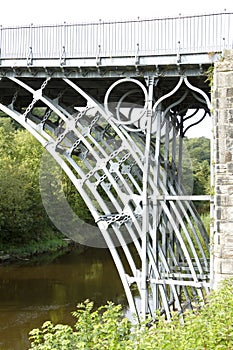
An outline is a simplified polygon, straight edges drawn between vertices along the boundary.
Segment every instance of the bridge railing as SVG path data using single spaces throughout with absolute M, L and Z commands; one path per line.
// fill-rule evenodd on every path
M 135 20 L 116 22 L 105 22 L 101 21 L 94 23 L 47 25 L 32 25 L 16 27 L 1 27 L 0 32 L 0 41 L 1 59 L 20 59 L 27 58 L 30 52 L 33 58 L 44 59 L 49 59 L 58 58 L 64 55 L 68 58 L 87 57 L 116 57 L 140 55 L 140 56 L 167 55 L 177 54 L 177 52 L 189 54 L 204 52 L 207 53 L 216 52 L 220 52 L 225 48 L 232 49 L 233 41 L 233 13 L 229 12 L 190 16 L 183 16 L 142 20 L 141 19 Z

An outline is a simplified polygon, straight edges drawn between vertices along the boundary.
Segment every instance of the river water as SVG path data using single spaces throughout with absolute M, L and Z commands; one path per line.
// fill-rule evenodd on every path
M 82 252 L 77 248 L 51 261 L 51 256 L 44 256 L 36 260 L 25 262 L 20 262 L 8 265 L 0 265 L 0 350 L 25 350 L 29 348 L 28 333 L 31 329 L 41 326 L 45 320 L 50 320 L 55 323 L 64 323 L 73 324 L 75 319 L 71 316 L 71 312 L 75 310 L 78 303 L 88 299 L 94 301 L 96 306 L 104 304 L 109 300 L 126 305 L 126 302 L 122 285 L 108 249 L 99 249 L 89 248 Z

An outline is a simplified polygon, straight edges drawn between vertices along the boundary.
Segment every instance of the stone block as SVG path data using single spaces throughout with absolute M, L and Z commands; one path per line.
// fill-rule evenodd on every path
M 231 192 L 232 191 L 227 188 L 226 189 L 226 194 L 222 195 L 219 195 L 221 194 L 216 195 L 216 205 L 219 206 L 225 207 L 228 206 L 233 206 L 233 196 Z
M 233 139 L 232 130 L 231 132 L 226 134 L 226 147 L 229 151 L 233 152 Z M 230 129 L 229 125 L 228 128 L 229 129 Z
M 227 88 L 226 91 L 226 96 L 229 97 L 233 97 L 233 87 L 229 87 L 231 88 Z
M 233 60 L 233 50 L 227 49 L 225 49 L 223 53 L 223 58 L 224 56 L 225 61 L 229 61 L 232 62 Z
M 222 141 L 219 144 L 220 148 L 221 147 L 225 144 L 226 133 L 228 132 L 229 128 L 228 122 L 227 124 L 224 124 L 224 120 L 219 119 L 219 123 L 218 125 L 215 134 L 216 132 L 216 138 L 217 138 Z M 221 119 L 224 119 L 224 115 L 223 118 Z
M 226 207 L 222 207 L 221 213 L 222 217 L 223 220 L 227 220 L 227 222 L 232 222 L 233 220 L 233 208 L 232 206 L 228 206 Z M 230 230 L 233 230 L 233 227 L 231 226 Z M 232 223 L 231 224 L 232 226 Z
M 226 244 L 224 244 L 221 250 L 222 258 L 227 259 L 231 259 L 233 262 L 233 242 L 228 240 L 229 239 L 225 238 Z
M 231 259 L 221 259 L 221 273 L 225 275 L 229 275 L 226 277 L 232 277 L 233 275 L 233 258 Z
M 227 171 L 227 167 L 226 164 L 224 164 L 217 162 L 217 161 L 216 159 L 215 168 L 216 178 L 219 179 L 221 179 L 223 175 L 224 177 Z M 216 185 L 218 182 L 219 181 L 216 181 Z
M 221 66 L 217 64 L 216 67 L 216 80 L 217 89 L 222 88 L 228 88 L 232 86 L 233 75 L 233 71 L 229 71 L 230 67 L 228 65 L 226 69 L 222 68 L 224 66 Z M 214 90 L 216 91 L 216 87 Z
M 227 220 L 225 221 L 221 220 L 216 221 L 220 224 L 218 226 L 221 239 L 221 242 L 222 244 L 224 239 L 225 241 L 225 237 L 229 235 L 229 233 L 233 236 L 233 219 L 231 220 Z
M 233 277 L 233 259 L 220 259 L 222 258 L 214 260 L 214 270 L 215 274 L 224 275 L 225 278 L 229 277 Z
M 228 163 L 232 161 L 233 155 L 232 157 L 232 152 L 228 150 L 229 151 L 226 151 L 224 155 L 225 157 L 225 163 Z
M 225 193 L 229 194 L 228 190 L 230 186 L 232 189 L 233 181 L 233 176 L 228 174 L 227 175 L 227 171 L 225 171 L 225 173 L 221 174 L 216 174 L 215 182 L 218 187 L 216 192 L 216 196 L 218 194 L 225 194 Z M 225 168 L 226 170 L 227 170 L 227 168 Z
M 231 109 L 233 106 L 233 97 L 227 97 L 223 98 L 218 98 L 216 101 L 216 108 L 223 109 Z M 233 80 L 233 74 L 231 80 L 232 82 Z
M 227 169 L 228 173 L 233 175 L 233 162 L 229 162 L 228 164 L 227 162 Z
M 231 229 L 231 230 L 229 234 L 226 238 L 227 238 L 227 244 L 230 244 L 228 245 L 233 247 L 233 234 L 232 227 Z M 232 251 L 232 256 L 233 254 L 233 249 Z M 231 228 L 232 226 L 233 224 L 232 222 Z
M 229 127 L 232 127 L 233 119 L 233 110 L 231 109 L 227 109 L 225 110 L 219 110 L 218 117 L 218 121 L 221 126 L 222 124 L 227 126 L 229 130 Z
M 222 264 L 220 259 L 215 259 L 214 262 L 214 272 L 218 274 L 222 274 Z

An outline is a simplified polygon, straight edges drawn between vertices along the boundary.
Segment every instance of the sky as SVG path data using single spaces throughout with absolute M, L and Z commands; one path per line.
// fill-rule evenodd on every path
M 136 0 L 62 0 L 6 0 L 1 7 L 0 16 L 0 24 L 4 26 L 6 25 L 37 24 L 56 24 L 65 22 L 70 23 L 85 22 L 101 20 L 118 20 L 127 19 L 163 17 L 166 16 L 193 14 L 202 13 L 217 12 L 225 10 L 232 11 L 233 7 L 230 0 L 196 0 L 192 1 L 188 0 Z

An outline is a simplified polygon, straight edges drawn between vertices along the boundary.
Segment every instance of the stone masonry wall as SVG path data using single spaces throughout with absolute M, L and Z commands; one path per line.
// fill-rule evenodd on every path
M 217 287 L 221 280 L 228 277 L 233 276 L 233 50 L 224 51 L 224 57 L 222 61 L 215 64 L 214 75 L 214 83 L 212 95 L 212 100 L 214 119 L 214 152 L 213 152 L 215 167 L 214 185 L 215 189 L 214 202 L 214 225 L 213 248 L 213 279 L 214 287 Z

